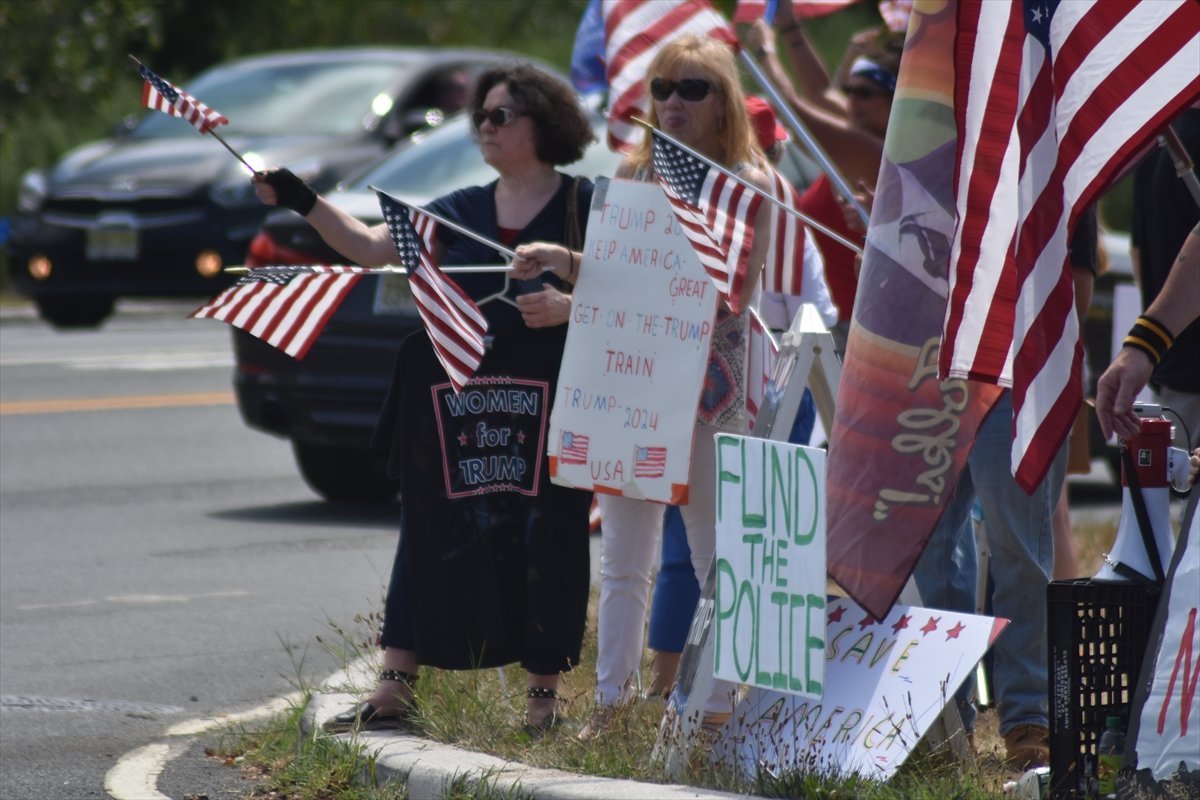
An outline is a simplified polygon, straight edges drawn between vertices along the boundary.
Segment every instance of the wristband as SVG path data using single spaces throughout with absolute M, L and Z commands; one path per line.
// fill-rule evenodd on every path
M 1166 350 L 1172 346 L 1174 338 L 1166 327 L 1160 322 L 1149 316 L 1141 315 L 1122 342 L 1123 346 L 1130 347 L 1145 353 L 1154 366 L 1158 364 Z
M 317 194 L 302 180 L 288 169 L 284 168 L 263 171 L 263 180 L 275 190 L 278 205 L 293 210 L 305 217 L 310 213 L 317 200 Z
M 793 20 L 779 28 L 779 32 L 787 34 L 802 28 L 799 22 Z

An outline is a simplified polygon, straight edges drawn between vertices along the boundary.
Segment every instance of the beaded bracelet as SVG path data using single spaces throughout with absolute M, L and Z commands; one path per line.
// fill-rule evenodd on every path
M 1166 350 L 1173 344 L 1174 338 L 1166 327 L 1160 322 L 1149 316 L 1141 315 L 1122 342 L 1124 346 L 1131 347 L 1144 353 L 1154 365 L 1158 364 Z
M 786 34 L 802 29 L 800 23 L 795 21 L 793 21 L 780 27 L 778 32 Z

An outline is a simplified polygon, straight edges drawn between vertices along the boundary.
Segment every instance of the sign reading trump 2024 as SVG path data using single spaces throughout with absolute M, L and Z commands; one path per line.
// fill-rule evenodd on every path
M 817 698 L 823 694 L 824 671 L 826 572 L 825 501 L 825 452 L 819 449 L 735 435 L 716 435 L 717 507 L 714 632 L 714 674 L 720 679 Z
M 593 198 L 579 280 L 573 290 L 571 316 L 552 415 L 548 444 L 551 478 L 556 484 L 665 502 L 686 503 L 693 430 L 713 333 L 717 294 L 657 184 L 600 179 Z

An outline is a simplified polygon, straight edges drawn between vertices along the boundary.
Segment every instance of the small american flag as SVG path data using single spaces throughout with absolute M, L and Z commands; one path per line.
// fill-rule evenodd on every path
M 633 473 L 635 478 L 661 478 L 665 473 L 665 469 L 667 453 L 667 448 L 662 446 L 635 447 L 634 469 Z
M 950 289 L 939 365 L 942 376 L 969 378 L 1012 387 L 1015 435 L 1011 461 L 1017 482 L 1029 492 L 1040 482 L 1074 422 L 1081 397 L 1082 346 L 1079 340 L 1071 271 L 1067 259 L 1068 239 L 1077 219 L 1172 117 L 1200 96 L 1200 6 L 1193 0 L 1159 0 L 1137 3 L 1102 0 L 995 2 L 960 0 L 957 11 L 955 114 L 958 122 L 957 224 L 951 250 Z
M 354 266 L 323 265 L 307 267 L 267 267 L 255 269 L 192 314 L 190 318 L 208 318 L 226 322 L 259 338 L 298 360 L 303 359 L 337 307 L 362 276 L 365 268 Z
M 798 218 L 773 204 L 771 208 L 771 229 L 774 233 L 770 241 L 764 268 L 764 287 L 766 291 L 799 296 L 803 294 L 803 283 L 805 248 L 805 228 Z M 772 186 L 772 195 L 787 207 L 794 210 L 799 209 L 799 196 L 794 187 L 780 172 L 772 167 L 768 173 Z
M 759 193 L 678 147 L 654 130 L 653 141 L 653 168 L 683 230 L 709 276 L 734 313 L 740 313 L 742 291 L 754 238 L 753 219 L 763 199 Z
M 446 371 L 455 392 L 460 392 L 477 370 L 484 357 L 485 349 L 484 337 L 488 328 L 487 320 L 471 298 L 452 280 L 438 269 L 431 256 L 432 246 L 437 228 L 437 222 L 416 208 L 410 208 L 383 192 L 376 190 L 385 221 L 399 257 L 400 263 L 408 273 L 412 294 L 436 355 Z
M 686 34 L 709 35 L 727 42 L 736 49 L 739 42 L 728 22 L 706 0 L 602 0 L 602 14 L 605 37 L 605 57 L 609 89 L 608 140 L 612 150 L 626 150 L 641 140 L 641 128 L 631 121 L 635 117 L 645 118 L 648 114 L 649 103 L 646 93 L 646 70 L 658 51 L 665 43 Z
M 144 65 L 139 65 L 139 73 L 144 79 L 142 102 L 145 107 L 185 119 L 203 134 L 219 125 L 228 124 L 228 119 L 221 114 L 157 75 Z
M 586 464 L 588 457 L 589 436 L 569 431 L 563 431 L 559 457 L 562 464 Z

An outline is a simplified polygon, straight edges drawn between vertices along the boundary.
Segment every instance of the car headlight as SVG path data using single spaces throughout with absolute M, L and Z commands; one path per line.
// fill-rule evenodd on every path
M 36 170 L 25 173 L 21 180 L 18 195 L 18 209 L 25 213 L 35 213 L 39 211 L 47 195 L 48 187 L 45 174 L 41 171 Z

